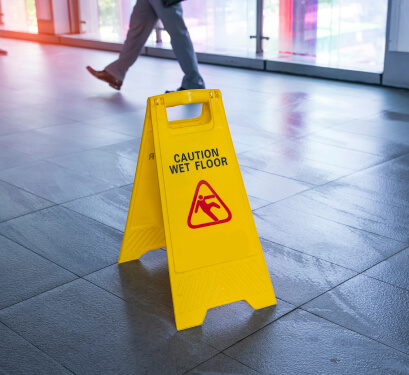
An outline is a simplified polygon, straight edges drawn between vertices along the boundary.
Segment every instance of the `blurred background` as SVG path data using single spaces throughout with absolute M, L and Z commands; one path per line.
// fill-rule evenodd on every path
M 183 1 L 185 18 L 197 52 L 232 56 L 256 58 L 262 52 L 265 59 L 379 73 L 383 72 L 387 16 L 387 0 L 207 0 L 195 1 Z M 57 32 L 62 35 L 67 34 L 74 38 L 120 43 L 124 40 L 129 26 L 129 18 L 136 0 L 1 0 L 2 28 L 6 30 L 23 31 L 30 33 L 50 33 L 46 20 L 54 19 L 59 25 L 66 24 L 64 29 Z M 169 36 L 159 23 L 157 29 L 152 35 L 147 45 L 170 49 Z

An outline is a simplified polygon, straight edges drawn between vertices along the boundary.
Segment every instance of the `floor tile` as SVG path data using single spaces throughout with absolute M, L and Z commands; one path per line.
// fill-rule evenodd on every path
M 141 109 L 138 111 L 132 112 L 120 113 L 109 116 L 105 116 L 101 118 L 90 120 L 84 121 L 85 124 L 106 129 L 118 133 L 123 134 L 134 137 L 141 137 L 143 129 L 145 114 L 145 109 Z
M 70 281 L 74 280 L 76 276 L 62 268 L 38 255 L 29 250 L 0 235 L 0 283 L 1 287 L 0 292 L 0 309 L 7 307 L 32 297 Z
M 0 195 L 1 199 L 0 222 L 7 220 L 54 205 L 54 203 L 27 192 L 7 183 L 0 181 Z
M 243 126 L 232 124 L 229 128 L 233 142 L 238 142 L 242 144 L 257 147 L 264 147 L 273 144 L 283 139 L 279 136 L 273 133 L 253 129 Z
M 376 166 L 368 170 L 371 174 L 376 174 L 386 179 L 391 179 L 389 178 L 405 181 L 409 181 L 409 154 L 407 154 L 395 159 L 386 162 Z
M 351 227 L 324 219 L 295 210 L 273 204 L 252 212 L 254 217 L 259 236 L 265 239 L 319 258 L 344 267 L 360 272 L 383 260 L 406 247 L 404 243 Z
M 408 113 L 407 107 L 408 97 L 407 90 L 391 90 L 386 96 L 382 98 L 381 102 L 384 104 L 384 108 L 380 114 L 380 117 L 387 119 L 398 119 L 403 121 L 408 120 L 409 116 L 409 111 Z
M 328 186 L 341 192 L 372 200 L 399 207 L 409 207 L 409 191 L 407 188 L 408 181 L 392 178 L 388 178 L 379 173 L 373 172 L 370 168 L 368 170 L 351 175 L 329 183 Z
M 359 275 L 305 305 L 305 309 L 335 323 L 409 354 L 409 318 L 408 311 L 409 291 L 396 287 L 363 275 Z
M 241 363 L 223 354 L 219 354 L 214 357 L 203 363 L 194 369 L 187 372 L 186 375 L 205 375 L 203 374 L 220 375 L 230 374 L 239 375 L 256 375 L 260 373 Z
M 236 155 L 236 156 L 241 153 L 249 151 L 257 147 L 245 144 L 235 141 L 232 143 L 234 144 L 234 148 Z
M 322 112 L 330 112 L 339 113 L 343 116 L 347 116 L 356 119 L 364 118 L 366 117 L 375 115 L 383 109 L 382 103 L 369 99 L 363 95 L 359 97 L 353 97 L 349 94 L 343 95 L 340 93 L 336 93 L 328 96 L 326 93 L 315 93 L 317 92 L 310 94 L 308 100 L 300 103 L 296 106 L 297 111 L 304 111 L 313 113 Z
M 276 207 L 285 207 L 303 212 L 312 215 L 374 233 L 403 242 L 409 243 L 409 214 L 407 208 L 393 206 L 361 197 L 340 192 L 337 188 L 326 185 L 327 186 L 318 187 L 289 198 L 277 203 Z
M 249 113 L 262 112 L 267 110 L 290 105 L 302 100 L 303 102 L 305 94 L 300 93 L 293 95 L 289 94 L 285 95 L 278 93 L 266 95 L 267 93 L 256 90 L 260 87 L 254 87 L 253 90 L 249 90 L 244 87 L 240 90 L 228 88 L 227 87 L 220 90 L 222 91 L 223 105 L 227 113 L 234 113 L 239 108 L 243 106 L 243 98 L 247 98 L 245 100 L 246 105 L 245 108 Z
M 84 278 L 125 300 L 131 302 L 139 308 L 150 313 L 154 314 L 160 318 L 165 320 L 170 324 L 174 323 L 173 305 L 169 278 L 167 256 L 165 251 L 161 250 L 155 250 L 147 253 L 138 260 L 113 265 L 101 270 L 88 275 Z
M 122 142 L 111 145 L 98 148 L 98 150 L 110 153 L 120 157 L 122 157 L 137 161 L 138 159 L 140 145 L 141 141 L 140 137 L 128 141 Z
M 2 374 L 12 374 L 25 375 L 44 374 L 67 375 L 72 373 L 50 357 L 1 323 L 0 324 L 0 370 Z
M 132 140 L 131 136 L 126 135 L 100 128 L 82 123 L 72 123 L 72 124 L 61 126 L 54 126 L 41 129 L 36 131 L 38 133 L 50 136 L 56 139 L 66 140 L 80 144 L 84 148 L 95 148 L 110 145 L 116 143 Z
M 331 128 L 332 129 L 326 129 L 312 134 L 305 137 L 305 139 L 321 143 L 363 152 L 373 154 L 385 156 L 392 158 L 409 153 L 409 146 L 401 143 L 386 140 L 379 138 L 369 136 L 365 134 L 355 134 L 353 133 Z
M 0 233 L 66 269 L 80 276 L 93 272 L 116 262 L 118 257 L 122 239 L 122 233 L 86 217 L 61 207 L 53 207 L 15 219 L 0 224 Z
M 182 105 L 171 107 L 167 107 L 166 110 L 167 117 L 168 121 L 176 121 L 184 119 L 189 119 L 196 118 L 200 116 L 203 110 L 203 104 L 199 103 L 194 103 L 192 104 Z
M 292 374 L 408 374 L 408 356 L 401 351 L 408 346 L 408 269 L 409 147 L 409 91 L 405 90 L 284 74 L 199 64 L 207 87 L 219 87 L 222 92 L 226 115 L 271 278 L 278 300 L 277 306 L 255 311 L 244 301 L 208 310 L 203 326 L 176 332 L 166 253 L 163 248 L 143 255 L 140 260 L 117 264 L 132 189 L 145 117 L 147 98 L 180 86 L 183 74 L 177 61 L 141 56 L 129 72 L 120 93 L 90 75 L 85 68 L 88 64 L 99 70 L 117 58 L 119 53 L 0 38 L 1 48 L 9 49 L 9 55 L 1 59 L 0 80 L 0 249 L 0 316 L 20 334 L 15 342 L 0 321 L 0 372 L 47 374 L 61 373 L 170 374 L 195 373 Z M 169 119 L 196 117 L 200 110 L 200 104 L 167 109 Z M 307 313 L 305 305 L 331 299 L 318 313 Z M 338 290 L 349 293 L 341 302 L 333 297 Z M 376 335 L 399 351 L 370 338 Z
M 138 307 L 166 321 L 170 324 L 174 324 L 173 305 L 169 279 L 167 258 L 165 251 L 157 250 L 146 254 L 139 260 L 115 265 L 86 276 L 86 279 L 116 295 L 134 304 Z M 293 306 L 283 301 L 279 300 L 276 306 L 269 307 L 256 311 L 243 301 L 232 304 L 217 307 L 208 311 L 202 326 L 193 328 L 185 331 L 190 335 L 199 339 L 220 350 L 229 346 L 273 321 L 291 310 Z
M 335 324 L 303 311 L 297 310 L 266 327 L 227 350 L 225 354 L 264 374 L 277 374 L 282 375 L 289 374 L 306 374 L 310 375 L 321 374 L 354 374 L 358 375 L 377 374 L 405 374 L 409 365 L 409 356 Z
M 123 189 L 131 193 L 132 193 L 133 189 L 133 183 L 131 184 L 125 185 L 120 188 Z
M 291 108 L 283 110 L 271 109 L 259 112 L 251 111 L 247 109 L 242 104 L 238 104 L 236 110 L 227 114 L 227 119 L 231 128 L 232 125 L 271 133 L 277 137 L 282 139 L 282 137 L 289 138 L 297 138 L 325 128 L 331 126 L 331 124 L 322 119 L 318 121 L 310 118 L 310 114 L 305 112 L 300 112 L 292 111 Z M 335 117 L 329 115 L 326 119 Z
M 174 326 L 170 325 L 110 294 L 84 280 L 78 280 L 20 304 L 0 312 L 0 320 L 15 330 L 22 336 L 76 374 L 126 374 L 130 373 L 147 374 L 181 374 L 217 354 L 216 350 L 182 332 L 177 332 Z
M 63 206 L 102 223 L 123 232 L 124 230 L 128 214 L 129 204 L 131 196 L 131 192 L 129 189 L 117 188 L 105 192 L 88 197 L 76 200 L 63 204 Z
M 0 146 L 0 170 L 15 167 L 21 165 L 30 163 L 35 161 L 37 159 L 32 156 L 28 154 L 9 148 Z
M 354 170 L 361 170 L 385 161 L 386 157 L 334 146 L 312 141 L 307 138 L 298 138 L 300 139 L 285 140 L 274 145 L 274 150 L 280 153 L 288 159 L 299 160 L 303 158 L 331 165 L 336 167 Z
M 38 129 L 40 128 L 64 124 L 72 123 L 72 120 L 59 116 L 55 114 L 51 111 L 43 111 L 39 109 L 29 106 L 25 106 L 24 110 L 21 110 L 21 102 L 18 107 L 9 109 L 2 115 L 4 119 L 9 123 L 18 125 L 22 125 L 23 129 L 28 130 Z
M 250 196 L 248 196 L 248 199 L 252 210 L 254 210 L 265 206 L 269 204 L 271 204 L 271 202 L 257 198 Z
M 393 120 L 389 119 L 384 119 L 377 117 L 366 119 L 365 121 L 353 122 L 337 126 L 337 129 L 354 133 L 371 136 L 406 145 L 409 145 L 409 129 L 406 121 Z
M 105 182 L 91 178 L 87 176 L 56 165 L 48 162 L 40 162 L 32 164 L 1 171 L 0 172 L 0 179 L 55 203 L 61 203 L 87 196 L 107 190 L 113 187 L 113 186 Z
M 409 264 L 409 248 L 408 248 L 391 257 L 369 269 L 369 270 L 364 273 L 366 275 L 399 287 L 407 289 L 409 292 L 409 278 L 408 274 Z
M 356 273 L 350 270 L 322 260 L 265 240 L 261 240 L 261 243 L 272 283 L 277 297 L 294 305 L 298 306 L 305 303 L 339 284 L 356 275 Z
M 121 104 L 116 105 L 117 93 L 113 93 L 110 89 L 109 96 L 103 97 L 90 97 L 90 90 L 88 90 L 88 95 L 80 99 L 76 98 L 75 95 L 79 92 L 78 87 L 83 82 L 79 81 L 73 81 L 70 83 L 64 81 L 64 90 L 71 92 L 69 106 L 65 101 L 58 102 L 54 102 L 54 106 L 50 107 L 49 103 L 42 104 L 36 106 L 36 109 L 43 111 L 49 110 L 47 111 L 55 116 L 64 118 L 71 121 L 80 122 L 104 117 L 115 113 L 121 110 Z
M 31 131 L 29 132 L 22 132 L 6 135 L 0 137 L 0 147 L 7 147 L 19 152 L 27 154 L 36 159 L 41 159 L 78 152 L 84 150 L 84 147 L 76 142 L 61 139 L 57 139 L 44 134 L 39 133 L 35 131 Z
M 259 310 L 255 310 L 249 305 L 243 301 L 221 306 L 208 310 L 206 317 L 202 325 L 189 329 L 188 334 L 205 342 L 219 350 L 223 350 L 237 342 L 252 334 L 263 327 L 278 319 L 296 307 L 282 300 L 277 299 L 277 305 L 268 307 Z
M 133 160 L 114 155 L 100 150 L 90 150 L 58 158 L 47 159 L 48 162 L 52 163 L 76 172 L 80 174 L 89 176 L 97 180 L 103 181 L 113 186 L 121 186 L 132 183 L 134 181 L 136 168 L 136 162 Z
M 325 183 L 353 173 L 352 169 L 343 168 L 320 162 L 308 159 L 308 154 L 306 157 L 291 154 L 287 155 L 285 151 L 281 153 L 279 150 L 282 145 L 280 144 L 274 144 L 269 148 L 265 148 L 247 152 L 238 155 L 238 160 L 241 165 L 274 174 L 294 179 L 300 181 L 316 185 Z
M 248 195 L 271 202 L 275 202 L 293 195 L 305 190 L 309 189 L 312 185 L 272 174 L 243 166 L 240 168 L 246 189 Z
M 18 85 L 8 92 L 4 99 L 9 103 L 17 106 L 32 107 L 42 104 L 51 100 L 50 96 L 47 91 L 42 91 L 35 83 L 34 86 L 30 80 L 31 79 L 27 79 L 25 88 L 23 88 Z M 46 119 L 52 124 L 50 117 Z M 68 121 L 62 118 L 62 121 L 66 122 Z
M 9 122 L 3 118 L 2 123 L 0 129 L 0 136 L 2 136 L 26 130 L 27 129 L 21 129 L 21 126 L 17 124 L 13 124 L 12 122 Z M 3 102 L 1 102 L 0 106 L 0 110 L 5 111 L 9 109 L 10 109 L 8 105 Z M 7 94 L 2 94 L 1 89 L 0 87 L 0 94 L 5 95 Z

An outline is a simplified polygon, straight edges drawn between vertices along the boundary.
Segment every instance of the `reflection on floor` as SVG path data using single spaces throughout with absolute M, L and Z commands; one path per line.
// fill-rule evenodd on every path
M 0 58 L 0 202 L 0 372 L 22 374 L 401 374 L 409 373 L 409 190 L 409 95 L 407 91 L 204 65 L 200 67 L 208 87 L 221 89 L 235 147 L 271 278 L 279 301 L 276 307 L 253 311 L 244 301 L 210 310 L 203 326 L 179 332 L 175 330 L 165 250 L 148 253 L 139 261 L 117 265 L 137 159 L 147 97 L 179 87 L 182 74 L 176 62 L 142 57 L 129 73 L 120 93 L 88 75 L 85 65 L 100 69 L 117 56 L 113 53 L 1 39 L 1 46 L 10 53 Z M 174 115 L 187 116 L 196 109 L 188 108 Z

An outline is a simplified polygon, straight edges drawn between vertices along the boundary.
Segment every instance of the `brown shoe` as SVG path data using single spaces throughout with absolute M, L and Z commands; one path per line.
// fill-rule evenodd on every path
M 91 66 L 86 66 L 87 70 L 96 78 L 108 83 L 111 87 L 117 90 L 120 90 L 122 85 L 122 81 L 118 80 L 113 76 L 105 70 L 99 71 L 94 70 Z

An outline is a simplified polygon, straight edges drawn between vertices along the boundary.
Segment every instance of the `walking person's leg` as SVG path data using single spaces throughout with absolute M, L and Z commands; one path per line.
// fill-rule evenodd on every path
M 122 82 L 125 77 L 127 71 L 133 64 L 139 56 L 141 51 L 154 27 L 158 17 L 155 11 L 150 4 L 148 0 L 138 0 L 133 9 L 130 20 L 130 28 L 118 59 L 109 65 L 104 69 Z
M 183 11 L 180 3 L 167 8 L 164 7 L 162 0 L 148 0 L 163 23 L 164 27 L 171 37 L 171 42 L 173 50 L 185 75 L 182 81 L 181 89 L 200 89 L 205 88 L 204 81 L 199 72 L 197 60 L 191 39 L 183 18 Z
M 112 63 L 105 67 L 103 71 L 98 72 L 89 67 L 86 68 L 96 77 L 107 82 L 113 87 L 119 90 L 128 70 L 139 56 L 141 51 L 147 40 L 158 18 L 154 8 L 150 5 L 149 0 L 138 0 L 133 9 L 130 20 L 130 28 L 123 46 L 120 53 L 119 58 Z

